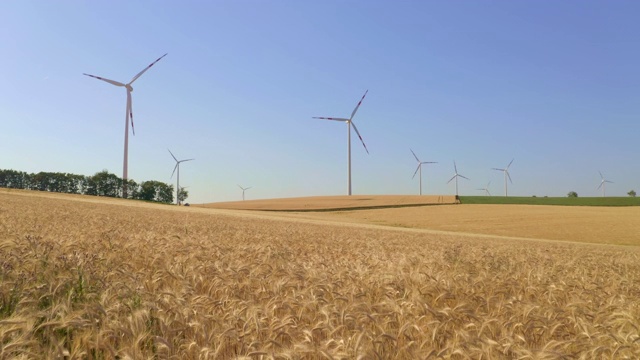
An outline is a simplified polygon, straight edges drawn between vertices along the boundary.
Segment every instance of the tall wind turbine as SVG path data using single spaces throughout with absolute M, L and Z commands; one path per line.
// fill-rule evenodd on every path
M 438 162 L 423 162 L 419 160 L 419 159 L 413 151 L 414 150 L 410 149 L 411 152 L 415 158 L 418 163 L 417 169 L 416 170 L 413 175 L 412 179 L 415 178 L 416 172 L 417 174 L 419 170 L 420 175 L 419 177 L 420 183 L 419 190 L 420 188 L 419 194 L 422 195 L 422 171 L 421 171 L 423 163 L 424 164 L 433 164 Z
M 507 179 L 512 183 L 508 170 L 511 164 L 512 164 L 514 160 L 513 158 L 506 168 L 501 169 L 499 168 L 492 168 L 493 170 L 502 171 L 504 174 L 505 196 L 506 197 L 508 196 Z
M 253 187 L 249 187 L 245 188 L 239 185 L 237 186 L 242 189 L 242 198 L 244 202 L 245 200 L 245 191 Z
M 145 72 L 161 59 L 168 54 L 164 54 L 132 78 L 131 81 L 125 84 L 120 82 L 85 73 L 82 74 L 94 78 L 104 81 L 113 85 L 126 88 L 127 96 L 125 124 L 124 152 L 123 171 L 123 197 L 126 198 L 127 194 L 128 164 L 128 132 L 129 120 L 130 118 L 133 135 L 135 135 L 132 108 L 132 99 L 131 92 L 133 91 L 132 84 Z
M 479 188 L 475 190 L 484 191 L 486 196 L 491 196 L 491 194 L 489 190 L 489 186 L 491 182 L 491 181 L 486 185 L 487 186 L 483 188 Z
M 172 178 L 177 169 L 177 178 L 176 197 L 176 205 L 180 205 L 179 199 L 178 197 L 180 189 L 179 184 L 179 167 L 180 163 L 193 160 L 195 159 L 191 159 L 179 160 L 170 152 L 172 151 L 168 150 L 173 158 L 176 162 L 176 164 L 172 173 L 171 178 Z
M 454 167 L 455 173 L 453 177 L 447 182 L 447 184 L 451 182 L 451 181 L 455 179 L 455 185 L 456 195 L 456 199 L 458 196 L 458 177 L 461 177 L 465 179 L 470 180 L 470 179 L 462 175 L 457 172 L 457 167 L 455 161 L 454 162 Z
M 606 180 L 601 172 L 599 170 L 599 173 L 601 177 L 601 182 L 597 189 L 597 190 L 601 188 L 602 188 L 602 196 L 605 197 L 606 195 L 605 191 L 606 185 L 606 183 L 613 183 L 612 181 Z
M 353 122 L 353 118 L 361 104 L 368 92 L 367 90 L 353 111 L 349 119 L 344 118 L 322 117 L 312 117 L 315 119 L 321 119 L 328 120 L 339 121 L 347 123 L 348 133 L 348 195 L 352 195 L 351 174 L 351 125 L 354 129 L 365 149 L 368 155 L 369 154 L 368 150 L 357 128 Z

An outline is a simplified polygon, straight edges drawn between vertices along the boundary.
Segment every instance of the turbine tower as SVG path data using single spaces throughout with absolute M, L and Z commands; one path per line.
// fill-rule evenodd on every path
M 602 196 L 605 197 L 606 197 L 606 191 L 605 193 L 606 183 L 613 183 L 612 181 L 606 180 L 601 172 L 599 170 L 600 177 L 601 175 L 601 180 L 600 184 L 596 190 L 602 188 Z
M 492 168 L 493 170 L 502 171 L 504 174 L 505 196 L 506 197 L 508 196 L 507 179 L 512 183 L 508 170 L 512 163 L 513 163 L 514 159 L 513 158 L 506 168 L 500 169 L 502 168 Z
M 415 178 L 416 172 L 417 174 L 419 170 L 420 175 L 419 177 L 420 183 L 419 190 L 419 194 L 422 195 L 422 173 L 421 169 L 423 164 L 434 164 L 438 162 L 423 162 L 419 160 L 419 159 L 413 151 L 414 150 L 410 149 L 411 152 L 418 163 L 417 169 L 416 170 L 413 175 L 412 179 Z
M 82 74 L 94 78 L 104 81 L 113 85 L 126 88 L 127 97 L 125 123 L 124 146 L 123 177 L 123 198 L 127 198 L 127 190 L 128 168 L 128 132 L 129 120 L 130 118 L 133 135 L 135 135 L 132 108 L 132 99 L 131 92 L 133 91 L 132 84 L 145 72 L 160 60 L 168 54 L 164 54 L 132 78 L 131 81 L 125 84 L 120 82 L 85 73 Z
M 456 200 L 458 197 L 458 177 L 461 177 L 465 179 L 470 180 L 470 179 L 462 175 L 457 172 L 457 167 L 455 161 L 454 162 L 454 167 L 455 173 L 453 177 L 447 182 L 447 184 L 451 182 L 451 181 L 455 179 L 455 184 Z
M 195 159 L 191 159 L 179 160 L 170 152 L 172 151 L 168 150 L 173 158 L 176 162 L 176 164 L 172 173 L 171 178 L 172 178 L 177 169 L 177 177 L 176 198 L 176 205 L 180 205 L 179 197 L 178 197 L 180 189 L 179 184 L 179 167 L 180 163 L 193 160 Z
M 354 129 L 365 149 L 368 155 L 369 154 L 368 150 L 357 128 L 353 122 L 353 118 L 361 104 L 368 92 L 367 90 L 353 111 L 349 119 L 344 118 L 322 117 L 312 117 L 315 119 L 320 119 L 338 121 L 344 122 L 347 124 L 348 134 L 348 195 L 352 195 L 351 170 L 351 125 Z
M 489 190 L 489 186 L 491 182 L 491 181 L 486 185 L 487 186 L 483 188 L 479 188 L 475 190 L 484 191 L 486 196 L 491 196 L 491 194 Z
M 242 189 L 242 200 L 245 201 L 245 191 L 253 187 L 249 187 L 245 188 L 239 185 L 237 186 Z

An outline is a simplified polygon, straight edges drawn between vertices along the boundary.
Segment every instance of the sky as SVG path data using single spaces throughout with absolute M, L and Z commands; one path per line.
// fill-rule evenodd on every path
M 460 179 L 459 195 L 480 195 L 489 182 L 492 195 L 504 195 L 503 173 L 491 169 L 504 167 L 513 159 L 509 196 L 566 196 L 570 190 L 582 196 L 600 196 L 600 170 L 608 181 L 606 196 L 624 196 L 632 189 L 640 191 L 640 26 L 640 1 L 439 1 L 299 0 L 175 1 L 59 1 L 9 0 L 0 2 L 0 169 L 59 172 L 91 175 L 105 169 L 122 177 L 126 90 L 81 74 L 88 73 L 125 83 L 162 54 L 169 54 L 132 84 L 135 136 L 129 135 L 129 178 L 139 181 L 154 180 L 175 184 L 174 163 L 168 148 L 180 159 L 195 158 L 181 165 L 180 185 L 188 187 L 190 203 L 242 200 L 242 185 L 249 199 L 347 194 L 347 124 L 311 118 L 315 116 L 348 117 L 366 90 L 370 91 L 353 119 L 369 150 L 369 155 L 352 132 L 352 183 L 354 195 L 419 194 L 418 176 L 412 178 L 417 165 L 410 148 L 424 161 L 439 162 L 423 168 L 423 194 L 454 194 L 454 160 L 460 173 L 471 180 Z

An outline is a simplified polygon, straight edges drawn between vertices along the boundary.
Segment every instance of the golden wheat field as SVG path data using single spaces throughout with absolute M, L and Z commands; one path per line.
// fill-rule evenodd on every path
M 0 191 L 0 359 L 319 359 L 636 359 L 640 357 L 640 248 L 632 246 L 597 245 L 504 238 L 342 224 L 229 211 L 159 205 L 109 199 Z

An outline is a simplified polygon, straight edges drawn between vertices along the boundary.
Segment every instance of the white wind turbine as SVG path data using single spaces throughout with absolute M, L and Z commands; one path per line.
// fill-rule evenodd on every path
M 457 172 L 457 167 L 455 161 L 454 162 L 454 167 L 455 173 L 453 177 L 447 182 L 447 184 L 451 182 L 451 181 L 455 179 L 455 183 L 456 199 L 458 196 L 458 177 L 461 177 L 465 179 L 470 180 L 470 179 L 462 175 Z
M 606 183 L 613 183 L 612 181 L 606 180 L 600 171 L 599 170 L 600 177 L 601 175 L 601 180 L 600 184 L 597 189 L 597 190 L 601 188 L 602 188 L 602 196 L 605 197 L 606 197 L 605 189 L 606 187 Z
M 244 202 L 245 200 L 245 191 L 253 187 L 249 187 L 245 188 L 239 185 L 237 186 L 242 189 L 242 198 Z
M 172 173 L 171 178 L 172 178 L 177 169 L 177 177 L 176 196 L 176 205 L 180 205 L 179 199 L 178 196 L 180 188 L 179 185 L 179 167 L 180 163 L 188 161 L 195 160 L 196 159 L 191 159 L 179 160 L 172 154 L 170 150 L 168 150 L 173 158 L 176 162 L 176 164 Z
M 132 108 L 132 98 L 131 93 L 133 89 L 131 85 L 145 72 L 161 59 L 168 54 L 165 54 L 159 58 L 144 69 L 131 79 L 131 81 L 125 84 L 117 81 L 111 80 L 97 76 L 84 73 L 82 74 L 84 75 L 104 81 L 113 85 L 126 88 L 127 96 L 125 124 L 124 154 L 123 169 L 123 197 L 126 198 L 127 194 L 128 164 L 128 132 L 129 120 L 130 118 L 133 135 L 135 135 Z
M 421 169 L 423 164 L 434 164 L 438 162 L 424 162 L 420 161 L 420 160 L 413 151 L 414 150 L 410 149 L 411 152 L 415 158 L 418 163 L 417 169 L 416 170 L 413 175 L 412 179 L 415 178 L 416 173 L 420 172 L 419 181 L 420 179 L 419 194 L 422 195 L 422 173 Z
M 491 194 L 489 190 L 489 186 L 491 182 L 491 181 L 486 185 L 487 186 L 483 188 L 479 188 L 475 190 L 484 191 L 486 196 L 491 196 Z
M 353 111 L 349 119 L 344 118 L 322 117 L 312 117 L 315 119 L 320 119 L 337 121 L 346 122 L 348 129 L 348 195 L 352 195 L 351 174 L 351 125 L 356 132 L 366 151 L 368 155 L 369 154 L 368 150 L 357 128 L 353 122 L 353 118 L 361 104 L 368 92 L 367 90 Z
M 512 183 L 508 170 L 511 164 L 512 164 L 514 160 L 513 158 L 506 168 L 502 169 L 498 168 L 492 168 L 493 170 L 502 171 L 504 174 L 505 194 L 505 198 L 506 197 L 508 196 L 507 179 Z

